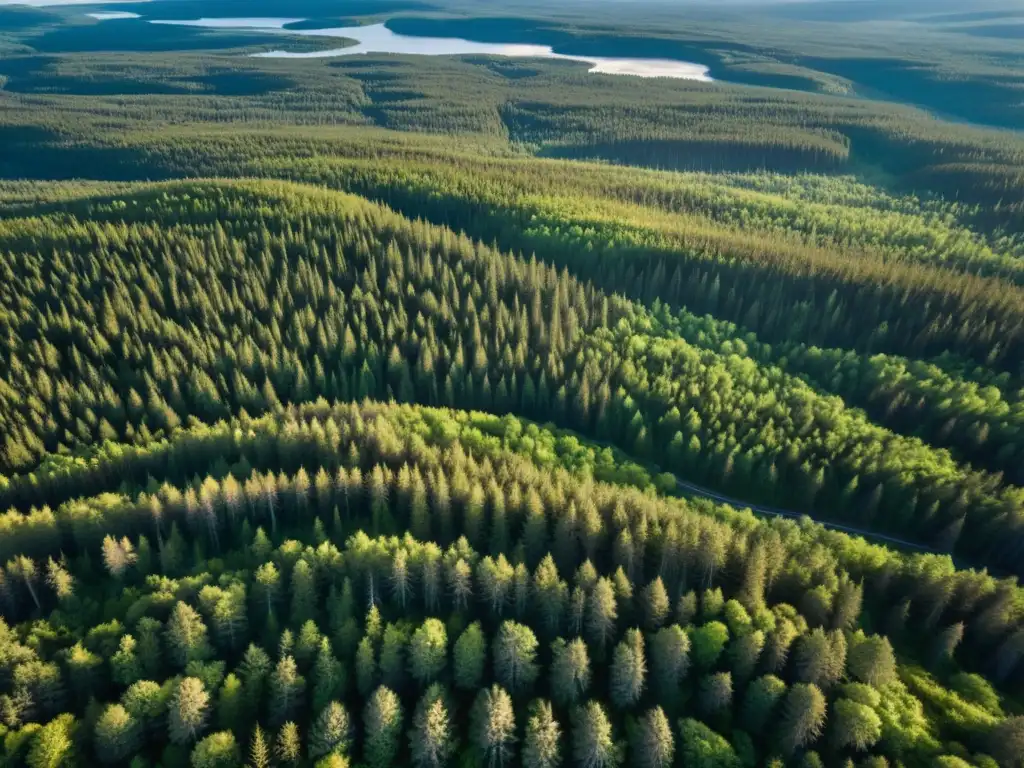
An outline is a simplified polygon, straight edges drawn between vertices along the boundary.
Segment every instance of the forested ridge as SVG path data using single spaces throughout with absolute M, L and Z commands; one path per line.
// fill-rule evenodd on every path
M 764 521 L 706 501 L 676 499 L 674 474 L 747 498 L 886 531 L 1013 571 L 1019 560 L 1021 491 L 920 440 L 888 431 L 785 369 L 825 378 L 793 348 L 783 354 L 727 322 L 604 292 L 574 266 L 511 254 L 351 195 L 290 182 L 208 181 L 120 187 L 12 188 L 2 224 L 5 442 L 0 547 L 5 644 L 1 706 L 7 762 L 37 765 L 93 753 L 101 762 L 208 765 L 453 763 L 628 765 L 884 762 L 1012 765 L 1021 728 L 1009 693 L 1024 675 L 1024 594 L 1013 580 L 957 568 L 948 556 L 903 554 L 807 523 Z M 947 377 L 974 383 L 953 360 L 930 364 Z M 479 413 L 377 404 L 372 400 L 479 409 Z M 1011 394 L 1006 375 L 975 384 Z
M 980 23 L 888 3 L 899 29 L 930 29 L 904 53 L 888 24 L 875 24 L 870 56 L 842 35 L 824 46 L 772 14 L 810 13 L 805 3 L 751 15 L 759 45 L 739 45 L 740 29 L 693 11 L 706 39 L 674 29 L 676 8 L 636 8 L 660 20 L 614 40 L 624 53 L 716 60 L 713 84 L 592 74 L 577 62 L 479 56 L 377 56 L 290 60 L 249 57 L 277 45 L 312 53 L 330 40 L 238 30 L 211 30 L 89 17 L 73 9 L 0 9 L 0 768 L 477 768 L 1022 768 L 1024 752 L 1024 146 L 1015 130 L 993 131 L 880 100 L 888 87 L 931 106 L 976 89 L 950 112 L 1009 126 L 1017 114 L 1012 43 L 952 44 Z M 477 30 L 486 39 L 528 29 L 526 20 L 469 18 L 463 6 L 428 19 L 421 3 L 361 0 L 348 10 L 362 24 L 389 16 L 393 30 Z M 540 34 L 555 44 L 598 50 L 619 8 L 562 4 Z M 357 23 L 308 0 L 287 9 L 309 29 Z M 163 0 L 168 19 L 192 18 L 192 4 Z M 275 3 L 247 0 L 246 16 L 277 16 Z M 867 4 L 835 3 L 828 13 L 858 15 Z

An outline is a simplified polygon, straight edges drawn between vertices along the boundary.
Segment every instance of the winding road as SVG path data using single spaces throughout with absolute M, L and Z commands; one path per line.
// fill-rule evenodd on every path
M 864 538 L 924 553 L 941 554 L 939 551 L 919 543 L 870 530 L 823 520 L 804 513 L 799 513 L 779 508 L 759 505 L 726 496 L 684 480 L 678 476 L 674 475 L 678 488 L 687 494 L 700 496 L 741 509 L 749 509 L 756 514 L 767 516 L 783 517 L 796 520 L 806 517 L 828 529 L 859 536 Z

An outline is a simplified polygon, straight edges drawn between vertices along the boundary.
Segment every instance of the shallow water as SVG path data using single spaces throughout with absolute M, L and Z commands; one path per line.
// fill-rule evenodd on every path
M 138 14 L 130 12 L 118 12 L 101 12 L 87 13 L 86 15 L 92 18 L 102 21 L 128 19 L 138 19 L 142 17 Z
M 319 29 L 285 29 L 285 25 L 301 21 L 293 18 L 202 18 L 188 21 L 155 20 L 151 23 L 180 25 L 216 29 L 251 29 L 264 32 L 274 32 L 306 37 L 339 38 L 355 41 L 355 45 L 307 52 L 276 50 L 255 54 L 253 57 L 305 59 L 371 54 L 442 55 L 491 55 L 520 58 L 543 58 L 583 62 L 591 65 L 590 72 L 645 77 L 663 77 L 711 82 L 708 68 L 702 65 L 678 60 L 606 57 L 560 54 L 545 45 L 485 43 L 461 39 L 403 35 L 394 33 L 383 24 Z

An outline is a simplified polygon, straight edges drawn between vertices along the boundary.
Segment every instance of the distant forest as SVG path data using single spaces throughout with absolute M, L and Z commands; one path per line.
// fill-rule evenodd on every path
M 706 45 L 674 32 L 678 8 L 643 8 L 618 44 L 704 56 L 725 82 L 706 84 L 597 75 L 568 62 L 471 57 L 378 57 L 287 61 L 246 57 L 269 44 L 259 36 L 87 19 L 78 8 L 0 10 L 0 766 L 174 768 L 470 768 L 1024 767 L 1024 340 L 1024 145 L 1017 133 L 946 120 L 922 81 L 951 83 L 943 98 L 985 76 L 995 90 L 1011 88 L 1013 42 L 988 42 L 972 57 L 948 40 L 950 79 L 920 52 L 924 44 L 1014 18 L 999 6 L 972 14 L 894 4 L 877 28 L 876 64 L 845 72 L 864 51 L 860 13 L 877 3 L 831 3 L 694 13 Z M 623 9 L 574 5 L 498 21 L 452 3 L 444 20 L 417 7 L 362 3 L 345 20 L 301 2 L 286 13 L 335 24 L 390 18 L 397 31 L 452 34 L 543 31 L 547 44 L 597 45 Z M 899 65 L 926 112 L 867 89 L 908 25 L 917 25 Z M 990 124 L 1016 121 L 1014 102 L 977 90 Z M 227 3 L 218 15 L 278 15 L 281 7 Z M 161 0 L 168 18 L 195 18 L 194 3 Z M 847 31 L 830 45 L 804 33 L 808 24 Z M 738 47 L 756 24 L 773 50 Z

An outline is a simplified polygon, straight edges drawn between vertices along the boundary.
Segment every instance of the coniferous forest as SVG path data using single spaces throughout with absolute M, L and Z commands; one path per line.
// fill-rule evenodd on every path
M 620 47 L 707 62 L 714 84 L 589 73 L 575 62 L 494 57 L 364 56 L 286 60 L 246 56 L 286 44 L 313 51 L 317 40 L 147 24 L 162 14 L 133 3 L 105 21 L 74 8 L 0 7 L 0 766 L 39 768 L 818 768 L 1022 768 L 1024 757 L 1024 141 L 1013 94 L 1024 58 L 1013 37 L 978 32 L 1013 15 L 996 0 L 972 16 L 941 0 L 930 17 L 899 1 L 885 6 L 901 20 L 867 46 L 850 4 L 768 11 L 755 24 L 721 11 L 692 17 L 704 37 L 679 32 L 672 11 L 605 8 L 519 9 L 507 19 L 465 5 L 360 1 L 343 14 L 324 0 L 299 0 L 287 12 L 339 24 L 388 20 L 394 30 L 493 39 L 526 28 L 553 45 L 598 46 L 621 24 Z M 166 18 L 273 16 L 282 10 L 269 0 L 197 10 L 188 0 L 155 0 Z M 953 43 L 956 33 L 986 40 L 974 58 Z M 943 71 L 925 54 L 939 43 L 952 46 Z M 899 45 L 913 23 L 922 41 Z

